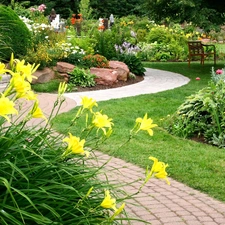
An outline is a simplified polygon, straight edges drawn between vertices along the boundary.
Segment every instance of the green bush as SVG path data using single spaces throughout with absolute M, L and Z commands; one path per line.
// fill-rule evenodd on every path
M 99 54 L 105 56 L 108 60 L 114 58 L 116 54 L 115 48 L 114 47 L 118 42 L 117 40 L 119 35 L 115 31 L 105 30 L 104 32 L 98 31 L 97 31 L 94 33 L 94 37 L 96 41 L 95 48 L 94 46 L 95 54 Z M 116 29 L 115 26 L 112 30 Z
M 62 59 L 62 61 L 64 61 L 74 65 L 82 67 L 83 65 L 83 59 L 84 55 L 79 53 L 73 53 L 69 55 L 68 56 L 68 57 Z
M 72 84 L 76 86 L 87 87 L 95 86 L 95 80 L 96 76 L 92 74 L 88 71 L 84 69 L 81 69 L 77 67 L 75 67 L 73 71 L 69 73 L 70 76 L 69 80 L 69 84 Z
M 30 46 L 31 42 L 31 36 L 30 32 L 26 26 L 23 22 L 11 8 L 1 5 L 0 6 L 0 27 L 1 39 L 2 41 L 0 45 L 0 57 L 4 60 L 9 60 L 10 56 L 13 51 L 15 56 L 22 56 L 26 55 L 28 47 Z
M 146 70 L 143 65 L 140 59 L 136 55 L 132 54 L 118 54 L 117 59 L 118 60 L 124 62 L 128 67 L 131 73 L 132 73 L 138 76 L 144 76 L 144 74 Z
M 225 93 L 224 70 L 218 70 L 216 74 L 213 70 L 212 73 L 212 81 L 209 82 L 208 86 L 199 91 L 195 94 L 189 96 L 185 102 L 178 108 L 176 113 L 170 118 L 168 127 L 167 128 L 171 133 L 185 138 L 199 137 L 203 137 L 209 143 L 221 147 L 225 147 L 225 132 L 224 134 L 225 126 L 225 103 L 224 101 L 225 97 Z

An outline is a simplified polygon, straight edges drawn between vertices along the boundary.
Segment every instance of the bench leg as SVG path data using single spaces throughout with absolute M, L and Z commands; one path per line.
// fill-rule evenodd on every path
M 202 55 L 201 58 L 201 65 L 204 65 L 204 55 Z

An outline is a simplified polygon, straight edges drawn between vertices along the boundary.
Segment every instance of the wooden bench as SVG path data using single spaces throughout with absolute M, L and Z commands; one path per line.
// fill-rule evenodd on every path
M 194 56 L 195 57 L 200 57 L 201 63 L 203 65 L 204 65 L 204 61 L 207 56 L 213 55 L 214 57 L 214 65 L 216 65 L 216 50 L 215 45 L 209 44 L 204 44 L 200 41 L 188 41 L 188 49 L 189 51 L 188 64 L 190 67 L 190 63 Z

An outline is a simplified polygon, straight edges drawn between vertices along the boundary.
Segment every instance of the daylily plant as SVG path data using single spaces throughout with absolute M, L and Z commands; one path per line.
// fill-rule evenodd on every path
M 15 101 L 21 98 L 25 98 L 27 100 L 33 100 L 33 104 L 31 108 L 23 121 L 22 129 L 26 122 L 33 118 L 41 118 L 49 122 L 39 106 L 39 102 L 35 93 L 31 89 L 30 83 L 34 77 L 32 74 L 36 71 L 39 65 L 35 66 L 35 64 L 31 65 L 14 58 L 12 53 L 10 64 L 11 69 L 6 69 L 5 64 L 0 63 L 0 74 L 5 73 L 9 73 L 12 77 L 9 84 L 0 96 L 0 116 L 8 122 L 12 122 L 8 116 L 20 113 L 16 106 Z M 86 97 L 82 97 L 81 106 L 75 118 L 76 120 L 85 111 L 86 113 L 86 123 L 90 121 L 90 130 L 96 128 L 98 133 L 99 129 L 103 131 L 102 137 L 107 138 L 112 134 L 112 128 L 114 125 L 111 118 L 101 112 L 93 112 L 93 107 L 97 107 L 98 105 L 94 99 L 84 96 Z M 68 135 L 61 141 L 67 144 L 63 153 L 61 156 L 63 162 L 66 162 L 67 156 L 71 156 L 74 154 L 88 157 L 90 155 L 90 151 L 85 150 L 85 146 L 86 140 L 76 136 L 73 136 L 71 132 L 68 132 Z M 143 184 L 138 191 L 153 177 L 166 180 L 167 184 L 170 184 L 166 170 L 168 164 L 158 161 L 158 159 L 150 156 L 149 159 L 153 160 L 153 165 L 150 171 L 147 170 L 146 176 Z M 97 203 L 97 208 L 112 209 L 114 212 L 108 221 L 111 221 L 122 212 L 125 206 L 124 202 L 118 209 L 116 205 L 116 199 L 112 197 L 109 190 L 105 190 L 105 196 L 101 203 Z M 154 135 L 152 129 L 158 125 L 153 123 L 153 119 L 147 117 L 147 112 L 143 118 L 137 118 L 134 128 L 131 130 L 131 134 L 137 134 L 140 130 L 147 131 L 150 136 Z M 56 101 L 57 103 L 67 89 L 67 83 L 60 83 L 58 91 L 58 97 Z M 94 187 L 91 187 L 85 196 L 80 200 L 91 198 L 91 193 Z M 93 117 L 88 121 L 88 113 Z M 78 201 L 78 204 L 82 201 Z

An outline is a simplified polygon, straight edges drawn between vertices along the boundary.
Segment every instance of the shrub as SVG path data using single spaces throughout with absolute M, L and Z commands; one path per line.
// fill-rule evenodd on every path
M 131 73 L 132 73 L 138 76 L 144 76 L 144 74 L 146 70 L 143 65 L 140 59 L 136 55 L 132 54 L 118 54 L 117 59 L 118 60 L 124 62 L 128 67 Z
M 143 76 L 145 71 L 146 71 L 142 63 L 140 58 L 137 57 L 137 55 L 140 50 L 140 48 L 139 47 L 128 42 L 125 42 L 121 45 L 115 45 L 115 48 L 117 52 L 117 56 L 114 58 L 125 63 L 128 67 L 131 73 L 132 73 L 138 76 Z
M 86 36 L 81 38 L 77 38 L 74 33 L 72 33 L 69 39 L 69 41 L 72 45 L 73 46 L 78 46 L 79 48 L 84 50 L 86 54 L 94 54 L 94 48 L 96 41 L 94 38 L 90 38 Z
M 107 30 L 106 30 L 103 32 L 96 30 L 96 33 L 95 31 L 93 37 L 96 40 L 94 49 L 96 54 L 99 54 L 107 58 L 108 60 L 112 58 L 116 55 L 116 51 L 115 50 L 114 45 L 118 43 L 117 38 L 118 40 L 118 33 L 115 33 L 116 27 L 114 26 L 112 30 L 113 31 Z
M 204 137 L 207 142 L 216 145 L 220 147 L 225 147 L 225 117 L 224 113 L 225 109 L 225 104 L 224 100 L 225 96 L 225 84 L 224 79 L 225 77 L 224 70 L 217 70 L 216 74 L 212 68 L 212 81 L 210 81 L 207 87 L 188 97 L 186 101 L 178 108 L 176 113 L 170 118 L 168 128 L 167 128 L 171 133 L 185 138 L 189 138 L 197 136 Z
M 137 42 L 145 42 L 146 40 L 147 30 L 145 29 L 138 29 L 137 32 Z
M 84 54 L 82 54 L 78 52 L 76 53 L 72 53 L 68 55 L 68 57 L 62 59 L 62 61 L 64 61 L 72 64 L 78 66 L 82 67 L 83 65 L 83 60 Z
M 16 14 L 11 8 L 1 5 L 0 6 L 0 12 L 1 10 L 0 19 L 0 30 L 2 42 L 5 45 L 0 45 L 0 58 L 4 59 L 5 60 L 9 60 L 12 52 L 14 52 L 15 57 L 21 56 L 25 56 L 27 52 L 27 50 L 30 46 L 31 42 L 31 33 L 23 22 Z M 2 51 L 2 48 L 4 48 L 4 51 Z
M 89 54 L 91 55 L 84 56 L 82 60 L 84 62 L 82 62 L 85 67 L 89 68 L 93 67 L 102 68 L 107 68 L 109 67 L 109 63 L 107 59 L 103 56 L 98 54 L 93 55 Z
M 95 80 L 96 76 L 90 73 L 90 71 L 83 69 L 81 69 L 77 67 L 75 67 L 73 71 L 67 74 L 69 74 L 70 75 L 69 80 L 69 84 L 72 84 L 76 86 L 87 87 L 95 86 Z

